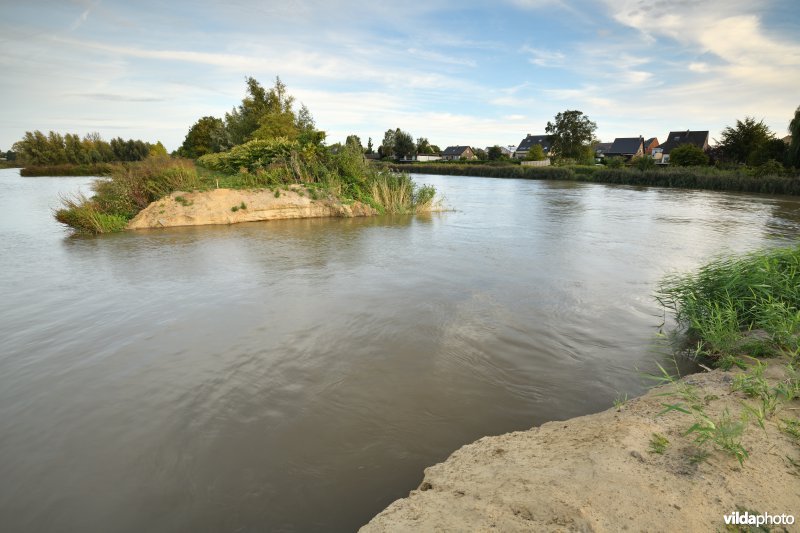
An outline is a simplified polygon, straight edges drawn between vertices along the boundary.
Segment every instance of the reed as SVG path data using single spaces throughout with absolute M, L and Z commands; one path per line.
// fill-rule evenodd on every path
M 738 257 L 717 259 L 702 267 L 694 274 L 668 276 L 658 288 L 657 299 L 667 309 L 675 312 L 676 319 L 689 335 L 700 343 L 700 350 L 710 356 L 716 358 L 734 351 L 756 356 L 785 351 L 796 353 L 800 347 L 800 246 L 761 251 Z
M 800 177 L 786 175 L 779 173 L 764 175 L 744 169 L 726 170 L 710 167 L 650 168 L 612 168 L 583 165 L 540 167 L 526 167 L 510 164 L 499 166 L 468 164 L 432 163 L 428 164 L 396 165 L 392 167 L 411 173 L 523 179 L 562 180 L 625 185 L 728 191 L 773 194 L 800 195 Z

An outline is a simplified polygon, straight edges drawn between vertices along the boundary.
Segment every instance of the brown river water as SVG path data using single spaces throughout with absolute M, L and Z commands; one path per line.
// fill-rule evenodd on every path
M 649 385 L 640 373 L 668 360 L 669 346 L 656 335 L 664 313 L 651 296 L 664 273 L 689 270 L 716 255 L 794 243 L 800 233 L 800 202 L 797 198 L 553 182 L 416 175 L 417 182 L 435 184 L 455 211 L 424 216 L 302 220 L 133 232 L 93 238 L 74 238 L 50 216 L 60 194 L 88 189 L 89 178 L 20 178 L 16 170 L 0 170 L 0 529 L 5 532 L 355 531 L 384 507 L 419 484 L 424 467 L 443 460 L 457 448 L 478 438 L 606 409 L 618 394 L 637 395 Z

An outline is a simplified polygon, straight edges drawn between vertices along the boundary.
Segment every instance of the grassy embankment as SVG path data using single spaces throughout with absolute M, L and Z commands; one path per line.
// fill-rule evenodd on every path
M 396 173 L 370 166 L 361 153 L 347 149 L 334 155 L 323 148 L 302 148 L 295 142 L 279 138 L 267 141 L 257 140 L 237 146 L 227 152 L 203 156 L 195 164 L 192 160 L 157 157 L 113 168 L 110 179 L 98 180 L 93 187 L 94 195 L 90 198 L 82 196 L 64 198 L 62 207 L 54 213 L 57 220 L 72 227 L 77 233 L 96 234 L 122 231 L 130 219 L 152 202 L 177 191 L 201 191 L 216 188 L 249 189 L 268 189 L 277 196 L 290 185 L 301 183 L 312 200 L 335 199 L 347 203 L 360 201 L 373 207 L 381 213 L 411 213 L 430 209 L 436 191 L 430 186 L 417 187 L 407 174 Z
M 743 462 L 749 453 L 742 445 L 742 435 L 753 422 L 764 429 L 766 424 L 775 424 L 800 445 L 800 420 L 795 409 L 786 406 L 800 397 L 800 267 L 800 246 L 789 248 L 756 252 L 745 256 L 716 260 L 704 266 L 695 274 L 670 276 L 661 284 L 657 299 L 668 309 L 673 311 L 688 340 L 696 346 L 695 351 L 726 371 L 736 367 L 745 371 L 734 375 L 731 386 L 733 391 L 741 391 L 749 399 L 742 402 L 738 413 L 725 410 L 721 417 L 715 419 L 706 414 L 705 406 L 715 398 L 701 398 L 695 387 L 684 382 L 677 382 L 662 368 L 658 381 L 677 384 L 672 395 L 677 401 L 665 404 L 665 411 L 684 413 L 689 419 L 686 435 L 693 435 L 698 446 L 712 444 Z M 764 377 L 767 365 L 780 365 L 782 378 L 771 382 Z M 791 463 L 800 468 L 800 463 L 790 458 Z
M 528 167 L 519 165 L 433 163 L 421 164 L 394 165 L 393 168 L 413 173 L 542 180 L 560 180 L 641 186 L 649 186 L 775 194 L 800 195 L 800 176 L 767 175 L 759 176 L 745 170 L 723 170 L 712 167 L 680 167 L 654 168 L 642 171 L 635 168 L 609 168 L 601 166 L 576 165 L 570 166 Z
M 96 163 L 94 164 L 74 164 L 42 165 L 26 166 L 20 169 L 20 175 L 24 177 L 59 176 L 68 176 L 72 177 L 83 176 L 110 176 L 114 171 L 123 167 L 123 163 Z

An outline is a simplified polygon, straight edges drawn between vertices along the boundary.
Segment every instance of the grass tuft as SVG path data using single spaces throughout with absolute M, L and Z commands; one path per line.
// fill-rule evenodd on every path
M 677 320 L 690 337 L 698 340 L 701 353 L 717 360 L 725 358 L 723 364 L 729 367 L 737 363 L 735 358 L 740 355 L 759 357 L 797 352 L 800 347 L 800 245 L 796 247 L 757 252 L 740 257 L 718 259 L 701 268 L 696 274 L 669 276 L 659 287 L 657 299 L 666 309 L 674 311 Z

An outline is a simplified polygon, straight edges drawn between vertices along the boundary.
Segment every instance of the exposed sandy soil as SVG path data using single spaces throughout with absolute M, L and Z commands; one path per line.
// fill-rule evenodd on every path
M 377 214 L 376 210 L 360 202 L 346 205 L 332 198 L 312 200 L 307 191 L 299 186 L 292 186 L 290 190 L 281 190 L 278 198 L 271 189 L 261 190 L 216 189 L 200 192 L 175 192 L 151 204 L 139 213 L 129 222 L 127 229 L 133 229 L 220 224 L 299 218 L 372 216 Z
M 762 430 L 754 420 L 749 423 L 741 442 L 751 455 L 742 468 L 736 459 L 707 444 L 710 456 L 698 465 L 689 460 L 698 451 L 691 436 L 683 436 L 694 420 L 690 415 L 674 411 L 658 416 L 665 402 L 674 403 L 675 399 L 657 395 L 675 389 L 669 384 L 627 402 L 619 412 L 615 409 L 559 422 L 551 422 L 530 430 L 481 439 L 456 451 L 445 462 L 426 468 L 423 483 L 406 498 L 397 500 L 363 527 L 361 532 L 392 531 L 586 531 L 602 532 L 629 531 L 726 531 L 722 516 L 738 509 L 771 514 L 791 513 L 800 522 L 800 467 L 792 464 L 791 459 L 800 463 L 800 444 L 778 428 L 783 418 L 800 418 L 800 400 L 783 404 Z M 706 412 L 717 421 L 724 408 L 737 416 L 742 410 L 742 401 L 756 402 L 730 389 L 734 373 L 717 370 L 683 378 L 698 387 L 699 397 L 707 400 Z M 663 455 L 650 450 L 650 441 L 655 432 L 670 439 Z M 771 380 L 783 377 L 783 369 L 772 360 L 766 374 Z M 788 531 L 800 531 L 796 522 Z M 771 530 L 782 531 L 782 525 Z

